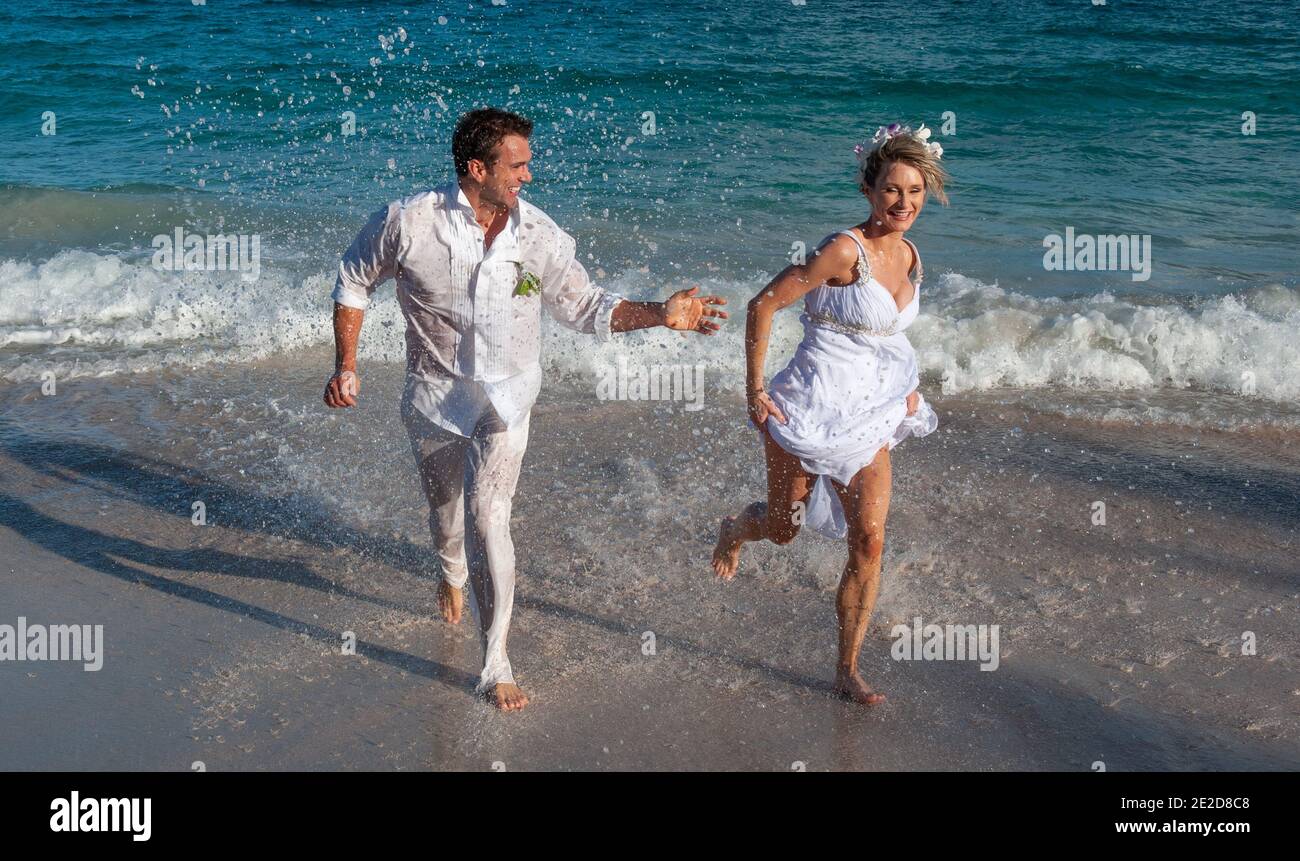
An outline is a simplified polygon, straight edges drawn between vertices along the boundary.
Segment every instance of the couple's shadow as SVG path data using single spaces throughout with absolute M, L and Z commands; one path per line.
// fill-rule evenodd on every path
M 306 636 L 336 649 L 340 644 L 340 632 L 146 570 L 201 571 L 295 585 L 338 596 L 349 597 L 392 608 L 398 605 L 354 591 L 321 576 L 298 560 L 261 558 L 209 548 L 166 549 L 51 517 L 10 493 L 0 491 L 0 523 L 26 538 L 31 543 L 76 564 L 129 583 L 146 586 L 166 595 L 243 616 L 282 630 Z M 9 432 L 0 434 L 0 445 L 10 456 L 42 474 L 151 507 L 172 516 L 185 515 L 196 492 L 236 513 L 232 522 L 223 518 L 223 525 L 247 529 L 251 527 L 288 537 L 295 532 L 283 518 L 287 511 L 268 498 L 239 491 L 196 473 L 134 455 L 128 458 L 106 447 L 78 442 L 41 442 L 34 446 Z M 438 681 L 462 688 L 473 684 L 473 676 L 442 664 L 359 639 L 356 654 Z
M 29 433 L 10 422 L 0 420 L 0 448 L 11 458 L 43 476 L 155 510 L 169 518 L 190 516 L 192 502 L 201 499 L 211 520 L 222 526 L 306 543 L 325 549 L 342 549 L 417 574 L 424 570 L 430 550 L 400 538 L 366 533 L 341 522 L 316 499 L 303 496 L 273 497 L 216 480 L 200 471 L 83 440 Z M 200 571 L 297 586 L 390 609 L 414 612 L 411 607 L 357 591 L 323 576 L 295 558 L 268 559 L 210 548 L 166 549 L 51 517 L 16 496 L 0 490 L 0 522 L 33 543 L 76 564 L 127 582 L 145 585 L 167 595 L 247 617 L 282 630 L 304 635 L 336 649 L 340 632 L 145 570 Z M 829 694 L 829 682 L 774 667 L 762 661 L 720 652 L 690 640 L 667 634 L 658 638 L 659 645 L 723 661 L 791 685 Z M 472 687 L 476 677 L 437 662 L 358 639 L 357 654 L 460 689 Z M 630 624 L 548 600 L 516 593 L 516 606 L 571 623 L 582 623 L 613 634 L 639 639 L 640 631 Z

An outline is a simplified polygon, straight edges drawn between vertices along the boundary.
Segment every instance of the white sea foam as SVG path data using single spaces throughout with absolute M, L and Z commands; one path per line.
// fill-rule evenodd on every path
M 1181 304 L 1153 294 L 1146 303 L 1105 293 L 1077 299 L 1032 296 L 949 273 L 925 284 L 921 314 L 908 332 L 926 378 L 948 394 L 1003 387 L 1101 391 L 1199 389 L 1231 394 L 1254 388 L 1255 398 L 1292 404 L 1300 401 L 1300 338 L 1300 292 L 1279 286 Z M 43 263 L 0 260 L 0 378 L 16 381 L 36 379 L 48 369 L 63 377 L 143 371 L 165 366 L 248 361 L 331 343 L 330 307 L 331 271 L 304 274 L 269 261 L 258 283 L 248 284 L 231 272 L 160 272 L 146 258 L 68 250 Z M 740 391 L 744 379 L 744 302 L 762 283 L 700 278 L 701 289 L 729 297 L 732 317 L 721 335 L 705 338 L 658 330 L 601 342 L 549 325 L 543 358 L 548 374 L 594 385 L 602 366 L 614 365 L 621 354 L 642 364 L 705 363 L 705 391 Z M 390 281 L 376 294 L 362 335 L 362 358 L 400 362 L 404 354 L 402 322 Z M 602 283 L 634 299 L 661 295 L 682 285 L 643 272 L 629 270 Z M 777 370 L 798 344 L 800 328 L 793 310 L 779 315 L 769 353 L 768 372 Z
M 325 273 L 303 277 L 283 268 L 267 267 L 256 284 L 242 281 L 238 272 L 172 272 L 155 270 L 148 259 L 69 249 L 41 264 L 10 260 L 0 261 L 0 377 L 16 381 L 33 379 L 49 369 L 64 377 L 147 371 L 170 365 L 199 365 L 214 361 L 250 361 L 308 346 L 326 344 L 332 339 L 329 295 L 333 280 Z M 366 356 L 397 361 L 402 358 L 400 314 L 394 302 L 378 302 L 366 330 L 381 334 L 366 345 Z M 47 350 L 32 350 L 33 345 L 49 345 Z
M 1300 293 L 1280 286 L 1263 287 L 1243 296 L 1210 297 L 1185 305 L 1153 296 L 1148 304 L 1103 293 L 1081 299 L 1037 298 L 951 274 L 939 278 L 909 336 L 917 348 L 922 369 L 939 377 L 945 394 L 1005 386 L 1027 388 L 1049 385 L 1081 390 L 1134 390 L 1160 388 L 1198 388 L 1227 393 L 1244 393 L 1282 402 L 1300 401 L 1300 382 L 1291 371 L 1300 363 L 1300 344 L 1294 336 L 1300 321 Z

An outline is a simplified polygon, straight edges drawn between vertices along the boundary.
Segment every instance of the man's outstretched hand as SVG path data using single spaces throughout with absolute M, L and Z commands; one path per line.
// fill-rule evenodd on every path
M 343 370 L 334 374 L 328 382 L 324 394 L 324 403 L 331 408 L 352 407 L 356 405 L 360 386 L 359 378 L 353 370 Z
M 698 297 L 699 286 L 676 292 L 664 302 L 664 325 L 671 329 L 681 331 L 695 331 L 702 334 L 711 335 L 720 330 L 721 326 L 710 318 L 727 319 L 727 312 L 716 307 L 728 303 L 725 298 L 713 295 Z

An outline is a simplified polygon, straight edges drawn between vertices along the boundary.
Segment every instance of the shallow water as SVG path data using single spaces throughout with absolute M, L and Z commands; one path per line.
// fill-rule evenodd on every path
M 862 656 L 863 673 L 892 697 L 887 710 L 866 715 L 829 697 L 834 638 L 833 592 L 846 556 L 840 543 L 805 534 L 789 546 L 747 546 L 736 582 L 719 584 L 706 566 L 717 520 L 762 493 L 762 459 L 737 398 L 723 396 L 694 412 L 677 403 L 604 402 L 559 381 L 547 387 L 536 412 L 513 522 L 521 573 L 511 657 L 536 703 L 519 721 L 507 724 L 469 696 L 479 650 L 468 625 L 452 632 L 436 621 L 433 553 L 397 405 L 403 371 L 394 363 L 363 366 L 363 403 L 357 410 L 324 412 L 320 363 L 276 360 L 250 370 L 216 365 L 198 377 L 171 371 L 70 381 L 51 398 L 23 386 L 4 387 L 0 447 L 7 477 L 0 512 L 12 568 L 0 604 L 33 618 L 105 620 L 109 647 L 103 676 L 88 687 L 45 666 L 6 700 L 43 759 L 11 752 L 8 766 L 84 765 L 168 769 L 197 758 L 214 767 L 469 768 L 737 768 L 1088 768 L 1100 758 L 1113 770 L 1165 768 L 1294 768 L 1295 719 L 1300 571 L 1294 564 L 1300 472 L 1293 432 L 1248 433 L 1171 425 L 1133 426 L 1040 412 L 1025 400 L 935 396 L 941 430 L 896 448 L 883 589 Z M 990 673 L 969 662 L 891 661 L 892 625 L 924 623 L 1001 626 L 1000 664 Z M 49 710 L 61 695 L 100 703 L 97 733 L 114 745 L 76 750 L 53 744 L 84 712 Z M 341 661 L 336 645 L 341 630 L 358 633 L 358 661 Z M 153 726 L 159 743 L 144 748 L 129 741 L 141 721 Z M 1243 630 L 1259 637 L 1257 657 L 1236 654 Z M 193 502 L 205 503 L 207 526 L 191 524 Z M 132 711 L 113 704 L 122 689 L 134 691 Z M 1094 523 L 1095 502 L 1106 502 L 1106 524 Z

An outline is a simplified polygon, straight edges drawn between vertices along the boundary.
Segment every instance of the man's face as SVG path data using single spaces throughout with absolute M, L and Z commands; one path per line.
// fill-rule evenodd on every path
M 522 184 L 531 182 L 532 177 L 528 167 L 531 159 L 531 153 L 527 139 L 521 136 L 512 134 L 503 138 L 494 151 L 492 160 L 486 169 L 480 192 L 480 199 L 500 207 L 513 208 L 517 203 Z

